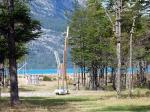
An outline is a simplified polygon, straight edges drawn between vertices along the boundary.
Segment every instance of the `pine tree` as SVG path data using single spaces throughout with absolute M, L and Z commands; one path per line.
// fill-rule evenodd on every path
M 38 37 L 40 33 L 40 25 L 38 21 L 32 20 L 31 16 L 30 18 L 30 13 L 28 8 L 23 1 L 15 0 L 9 0 L 6 2 L 1 4 L 0 11 L 0 42 L 3 44 L 0 44 L 0 49 L 3 54 L 6 57 L 4 58 L 9 60 L 9 65 L 10 83 L 10 93 L 11 99 L 10 97 L 11 105 L 15 105 L 19 103 L 18 87 L 17 72 L 17 62 L 16 60 L 23 56 L 26 52 L 26 50 L 25 43 Z
M 98 69 L 105 67 L 109 65 L 109 62 L 110 54 L 114 54 L 113 53 L 109 51 L 112 50 L 111 42 L 112 31 L 110 23 L 105 14 L 100 2 L 97 0 L 89 0 L 86 8 L 77 8 L 73 14 L 72 19 L 70 26 L 71 27 L 70 36 L 72 37 L 70 40 L 70 44 L 72 48 L 71 52 L 74 63 L 79 66 L 81 67 L 81 65 L 85 65 L 85 66 L 91 74 L 90 73 L 91 81 L 91 88 L 93 89 L 97 89 L 98 81 L 97 83 L 98 75 L 97 73 Z

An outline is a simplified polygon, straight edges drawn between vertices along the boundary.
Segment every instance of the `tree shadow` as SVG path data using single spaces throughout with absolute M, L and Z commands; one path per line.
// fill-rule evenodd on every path
M 8 101 L 10 101 L 6 97 L 1 99 L 0 102 L 0 111 L 12 111 L 10 110 L 17 112 L 29 112 L 27 111 L 31 112 L 34 111 L 34 112 L 38 110 L 38 112 L 50 112 L 48 111 L 53 112 L 66 112 L 67 109 L 67 112 L 75 111 L 79 111 L 77 110 L 79 109 L 70 102 L 76 103 L 80 102 L 89 101 L 89 99 L 87 98 L 81 98 L 83 97 L 78 98 L 74 97 L 75 98 L 69 97 L 64 97 L 66 98 L 59 96 L 61 97 L 54 97 L 56 98 L 52 97 L 22 97 L 20 98 L 21 104 L 17 105 L 19 106 L 11 107 L 10 105 Z
M 38 105 L 48 106 L 51 105 L 60 105 L 65 104 L 69 102 L 77 102 L 88 101 L 88 99 L 86 98 L 68 98 L 70 97 L 66 98 L 47 98 L 43 97 L 45 98 L 41 97 L 29 97 L 25 98 L 25 97 L 20 99 L 23 101 L 24 103 L 24 101 L 31 104 L 39 106 Z
M 69 111 L 76 110 L 77 110 L 77 108 L 69 103 L 74 102 L 81 102 L 88 101 L 88 99 L 86 98 L 68 98 L 70 97 L 64 98 L 65 97 L 59 98 L 51 98 L 35 97 L 26 97 L 28 98 L 23 97 L 22 99 L 21 97 L 22 104 L 23 104 L 27 105 L 25 107 L 29 109 L 38 108 L 44 108 L 48 110 L 49 111 L 54 111 L 52 110 L 58 111 L 56 112 L 63 110 L 61 109 L 65 110 L 70 109 L 73 109 Z
M 3 103 L 4 103 L 9 99 L 6 97 L 0 97 L 0 104 Z

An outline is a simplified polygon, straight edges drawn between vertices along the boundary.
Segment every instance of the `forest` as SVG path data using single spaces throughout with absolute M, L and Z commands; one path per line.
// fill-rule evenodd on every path
M 32 85 L 20 86 L 23 82 L 20 83 L 20 77 L 17 73 L 17 64 L 25 59 L 24 58 L 28 53 L 28 48 L 27 43 L 40 37 L 42 32 L 40 22 L 32 18 L 30 14 L 30 9 L 28 6 L 28 0 L 0 0 L 0 71 L 3 65 L 8 66 L 9 72 L 9 80 L 10 84 L 8 88 L 4 91 L 4 95 L 10 94 L 10 99 L 7 97 L 0 97 L 0 111 L 3 111 L 5 107 L 10 108 L 6 102 L 9 101 L 10 106 L 17 110 L 16 106 L 21 105 L 19 109 L 26 107 L 28 109 L 24 111 L 36 111 L 36 109 L 49 109 L 46 111 L 61 111 L 62 108 L 67 109 L 63 112 L 75 111 L 86 110 L 91 103 L 92 109 L 96 107 L 99 109 L 99 105 L 94 104 L 97 102 L 107 108 L 103 108 L 95 112 L 104 111 L 122 111 L 117 109 L 122 107 L 110 107 L 109 103 L 111 100 L 119 104 L 113 105 L 128 106 L 123 108 L 125 111 L 129 109 L 130 111 L 134 110 L 133 108 L 149 111 L 150 102 L 147 101 L 150 95 L 150 43 L 150 0 L 86 0 L 85 5 L 78 4 L 78 0 L 74 0 L 74 8 L 70 15 L 68 23 L 69 31 L 67 34 L 66 46 L 65 50 L 70 50 L 71 58 L 75 70 L 74 79 L 70 78 L 67 75 L 65 67 L 67 63 L 65 59 L 63 64 L 63 77 L 66 79 L 61 79 L 55 75 L 53 79 L 47 79 L 53 77 L 49 76 L 43 76 L 47 81 L 41 81 L 42 85 Z M 67 89 L 71 89 L 72 85 L 77 87 L 78 92 L 73 90 L 72 89 L 68 96 L 54 96 L 51 90 L 59 83 L 55 80 L 66 80 Z M 137 98 L 140 98 L 139 101 L 146 101 L 142 104 L 138 101 L 139 105 L 133 103 L 137 102 Z M 139 89 L 142 91 L 141 95 L 139 91 L 136 96 L 134 90 Z M 0 84 L 0 92 L 3 85 L 2 81 Z M 28 94 L 23 97 L 22 94 Z M 66 12 L 63 13 L 67 15 Z M 64 57 L 66 56 L 64 52 Z M 0 76 L 0 81 L 2 80 Z M 34 91 L 36 95 L 34 96 Z M 41 94 L 37 97 L 35 96 Z M 124 98 L 129 98 L 129 100 Z M 128 103 L 132 105 L 127 105 Z M 42 95 L 46 96 L 41 97 Z M 1 71 L 0 75 L 2 75 Z M 112 98 L 116 97 L 116 99 Z M 16 111 L 20 112 L 20 110 Z
M 126 0 L 120 1 L 111 1 L 88 0 L 86 7 L 82 7 L 75 4 L 75 10 L 72 15 L 70 25 L 71 29 L 70 33 L 69 44 L 71 48 L 71 53 L 74 64 L 80 67 L 82 73 L 81 77 L 83 86 L 87 86 L 85 83 L 86 81 L 86 73 L 89 73 L 90 77 L 88 84 L 89 89 L 95 90 L 100 89 L 104 89 L 108 86 L 111 86 L 107 83 L 110 82 L 112 87 L 111 88 L 117 91 L 119 97 L 122 89 L 129 89 L 129 96 L 132 96 L 131 89 L 134 87 L 145 87 L 149 85 L 149 74 L 148 76 L 149 68 L 149 58 L 150 54 L 149 53 L 150 48 L 149 44 L 150 32 L 149 1 L 144 0 L 130 1 Z

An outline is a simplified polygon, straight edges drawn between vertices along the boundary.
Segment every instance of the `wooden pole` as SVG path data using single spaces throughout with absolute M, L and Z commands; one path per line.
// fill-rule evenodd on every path
M 61 65 L 58 65 L 57 69 L 57 73 L 58 77 L 57 75 L 58 86 L 58 90 L 60 88 L 59 79 L 60 75 Z
M 66 82 L 66 88 L 68 92 L 68 87 L 67 74 L 66 69 L 67 71 L 66 67 L 66 63 L 67 55 L 67 39 L 69 35 L 69 25 L 67 28 L 67 33 L 65 39 L 64 46 L 64 50 L 63 63 L 64 74 L 63 75 L 63 80 L 67 81 Z M 63 86 L 64 88 L 64 84 L 63 82 Z
M 61 74 L 62 82 L 62 86 L 64 90 L 64 78 L 65 80 L 64 75 L 64 65 L 65 64 L 61 63 L 61 68 L 62 72 Z

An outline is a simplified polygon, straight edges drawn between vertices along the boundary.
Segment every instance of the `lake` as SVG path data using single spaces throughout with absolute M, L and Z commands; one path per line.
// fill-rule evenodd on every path
M 19 75 L 24 74 L 30 74 L 28 75 L 32 74 L 30 75 L 38 74 L 42 75 L 51 74 L 57 74 L 57 69 L 45 69 L 41 70 L 37 69 L 26 70 L 26 72 L 23 68 L 22 70 L 18 70 L 18 74 L 21 74 Z M 68 74 L 73 74 L 74 73 L 74 69 L 72 68 L 68 68 L 67 71 Z M 150 72 L 150 66 L 148 66 L 148 69 L 146 70 L 149 74 Z M 110 73 L 112 69 L 109 67 L 108 68 L 108 72 Z M 136 72 L 137 70 L 137 68 L 133 68 L 133 72 Z M 128 68 L 128 72 L 130 72 L 131 74 L 132 69 Z M 79 69 L 78 70 L 79 72 Z

